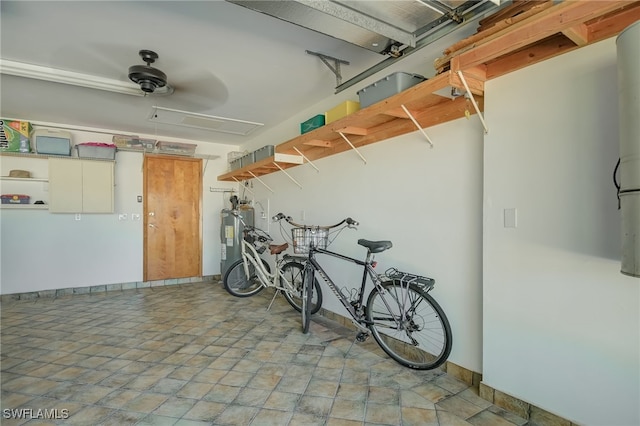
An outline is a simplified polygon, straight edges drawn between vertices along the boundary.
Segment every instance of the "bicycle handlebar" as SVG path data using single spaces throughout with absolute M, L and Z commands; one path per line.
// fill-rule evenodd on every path
M 279 221 L 283 219 L 290 224 L 296 227 L 307 228 L 316 228 L 329 229 L 337 227 L 342 225 L 346 223 L 349 228 L 355 228 L 360 223 L 349 217 L 336 224 L 329 226 L 315 226 L 299 224 L 292 220 L 291 216 L 286 216 L 282 213 L 278 213 L 278 214 L 272 217 L 273 221 Z

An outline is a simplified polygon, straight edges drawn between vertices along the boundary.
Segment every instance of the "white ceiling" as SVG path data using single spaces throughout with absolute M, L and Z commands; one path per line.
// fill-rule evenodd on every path
M 40 1 L 11 1 L 1 0 L 0 57 L 5 61 L 16 61 L 128 82 L 127 73 L 130 65 L 144 65 L 137 51 L 147 49 L 158 52 L 159 58 L 153 65 L 167 74 L 169 82 L 176 89 L 172 95 L 163 97 L 151 96 L 141 97 L 4 74 L 0 74 L 0 117 L 122 131 L 129 134 L 145 134 L 240 145 L 294 114 L 330 96 L 335 92 L 336 76 L 318 57 L 307 54 L 307 49 L 350 62 L 341 67 L 342 78 L 346 80 L 385 60 L 385 56 L 338 39 L 318 33 L 226 1 Z M 263 123 L 263 127 L 246 136 L 241 136 L 162 124 L 148 121 L 153 106 L 183 110 L 197 113 Z

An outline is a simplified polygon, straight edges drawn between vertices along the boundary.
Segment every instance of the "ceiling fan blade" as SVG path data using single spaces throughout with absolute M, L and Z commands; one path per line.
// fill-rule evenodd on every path
M 173 89 L 173 93 L 167 96 L 163 103 L 169 104 L 173 108 L 197 112 L 212 110 L 226 103 L 229 95 L 226 85 L 219 79 L 212 74 L 207 72 L 201 72 L 190 76 L 178 75 L 173 77 L 169 74 L 169 83 Z

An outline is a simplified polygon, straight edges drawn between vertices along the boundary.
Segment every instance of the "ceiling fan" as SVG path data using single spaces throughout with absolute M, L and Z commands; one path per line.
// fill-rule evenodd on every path
M 146 94 L 158 94 L 167 95 L 174 92 L 173 87 L 168 83 L 166 74 L 159 69 L 151 66 L 159 57 L 156 52 L 149 50 L 140 50 L 139 54 L 143 61 L 147 65 L 134 65 L 129 67 L 128 74 L 128 78 L 133 82 L 139 85 L 141 90 Z

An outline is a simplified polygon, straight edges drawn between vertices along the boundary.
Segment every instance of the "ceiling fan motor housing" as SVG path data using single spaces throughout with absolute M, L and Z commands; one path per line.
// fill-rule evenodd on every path
M 146 65 L 136 65 L 129 67 L 129 72 L 128 76 L 130 80 L 140 85 L 141 90 L 146 93 L 153 93 L 158 88 L 164 87 L 167 83 L 167 79 L 166 74 L 150 65 L 152 63 L 159 57 L 155 52 L 147 50 L 141 50 L 139 53 Z

